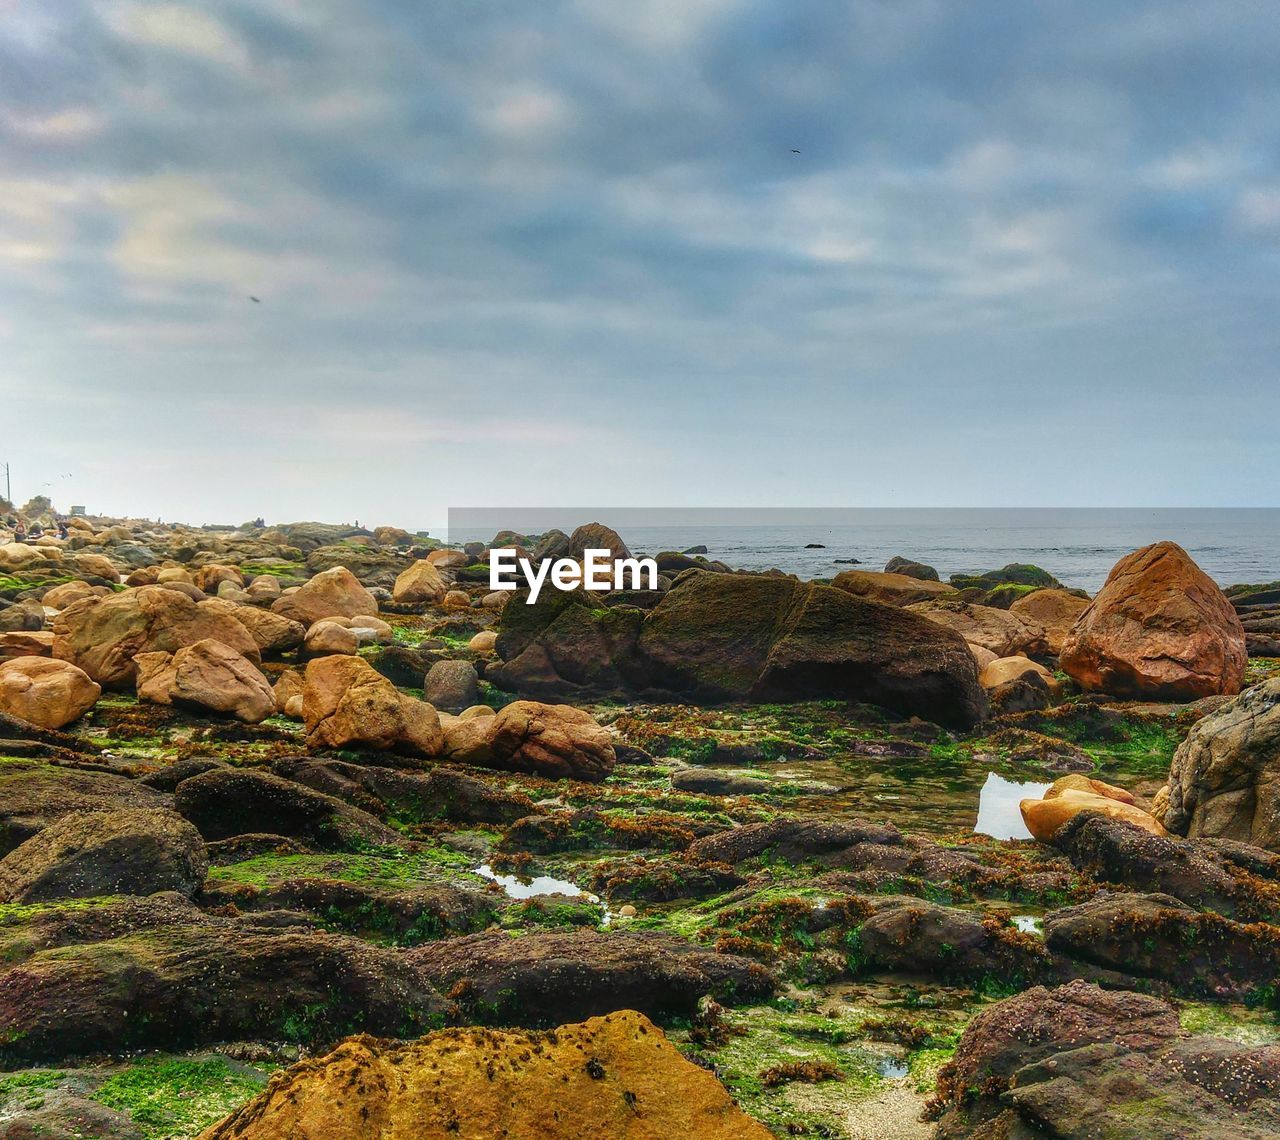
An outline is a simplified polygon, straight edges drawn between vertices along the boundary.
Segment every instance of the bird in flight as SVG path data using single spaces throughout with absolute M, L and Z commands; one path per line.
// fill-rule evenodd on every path
M 259 298 L 255 296 L 249 296 L 249 300 L 254 303 L 261 303 Z
M 792 148 L 791 151 L 792 154 L 799 154 L 802 152 L 798 149 Z

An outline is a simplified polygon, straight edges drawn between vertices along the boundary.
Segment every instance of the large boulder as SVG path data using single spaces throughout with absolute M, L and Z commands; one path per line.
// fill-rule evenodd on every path
M 963 638 L 903 609 L 861 599 L 839 589 L 777 577 L 732 575 L 687 571 L 645 620 L 638 645 L 657 687 L 706 699 L 796 700 L 829 697 L 863 700 L 948 725 L 970 726 L 983 717 L 987 703 L 977 680 L 977 668 Z
M 326 656 L 308 662 L 304 679 L 302 713 L 310 746 L 341 748 L 353 745 L 384 750 L 403 751 L 422 756 L 436 756 L 445 746 L 438 713 L 431 705 L 407 696 L 360 657 Z
M 0 766 L 0 856 L 7 853 L 60 818 L 70 813 L 129 807 L 163 807 L 168 805 L 169 798 L 135 780 L 110 773 L 83 771 L 36 762 L 10 761 Z
M 232 768 L 213 768 L 180 782 L 173 798 L 174 809 L 191 822 L 207 840 L 220 840 L 236 836 L 266 833 L 301 838 L 324 850 L 343 850 L 396 843 L 399 835 L 370 815 L 338 799 L 268 773 Z
M 1220 589 L 1177 544 L 1162 541 L 1125 556 L 1113 568 L 1105 584 L 1067 636 L 1060 655 L 1061 666 L 1082 688 L 1116 695 L 1186 702 L 1210 695 L 1239 693 L 1247 663 L 1245 635 L 1239 617 Z
M 348 1040 L 327 1056 L 297 1065 L 276 1076 L 262 1094 L 204 1133 L 204 1140 L 282 1140 L 305 1137 L 356 1137 L 368 1134 L 374 1120 L 381 1136 L 574 1137 L 578 1140 L 638 1140 L 661 1137 L 697 1137 L 701 1140 L 768 1140 L 772 1133 L 738 1109 L 715 1075 L 685 1059 L 652 1022 L 635 1011 L 623 1010 L 544 1033 L 500 1032 L 472 1028 L 441 1030 L 405 1047 L 363 1036 Z
M 998 658 L 1017 656 L 1042 656 L 1048 654 L 1048 643 L 1045 631 L 1039 622 L 1008 610 L 958 601 L 934 600 L 910 604 L 910 611 L 957 632 L 968 642 L 982 647 L 996 654 Z
M 924 581 L 939 582 L 938 571 L 930 565 L 902 556 L 894 556 L 889 559 L 884 568 L 885 574 L 897 574 Z
M 564 778 L 595 782 L 603 781 L 612 771 L 616 760 L 611 735 L 586 712 L 566 705 L 551 705 L 529 701 L 517 701 L 505 706 L 494 716 L 459 719 L 451 724 L 445 742 L 445 754 L 453 761 L 464 764 L 533 774 L 551 778 Z
M 425 675 L 423 687 L 423 699 L 437 708 L 452 713 L 457 713 L 479 702 L 478 677 L 475 667 L 468 661 L 451 659 L 434 662 Z
M 67 814 L 10 852 L 0 862 L 0 902 L 35 903 L 54 899 L 119 895 L 148 895 L 163 891 L 176 891 L 190 898 L 203 883 L 209 863 L 199 831 L 179 815 L 164 809 L 127 808 L 96 812 Z
M 281 914 L 237 917 L 203 915 L 180 894 L 166 893 L 101 905 L 74 904 L 66 908 L 44 907 L 20 925 L 10 921 L 0 932 L 0 1061 L 9 1069 L 76 1056 L 144 1050 L 182 1050 L 225 1041 L 289 1039 L 315 1045 L 358 1030 L 394 1037 L 413 1037 L 440 1023 L 447 1004 L 396 951 L 357 938 L 313 929 L 306 918 Z
M 393 600 L 399 603 L 433 603 L 439 601 L 448 589 L 448 585 L 440 572 L 430 560 L 424 559 L 415 562 L 397 576 L 392 591 Z
M 210 599 L 204 604 L 207 609 L 226 614 L 241 624 L 251 636 L 263 656 L 276 655 L 295 650 L 302 644 L 305 630 L 301 624 L 257 606 L 238 604 L 221 599 Z
M 205 639 L 172 654 L 159 652 L 138 654 L 135 658 L 137 670 L 137 693 L 140 700 L 231 716 L 246 723 L 258 723 L 276 712 L 276 702 L 270 682 L 252 662 L 234 649 L 214 639 Z
M 104 688 L 125 688 L 133 683 L 136 673 L 134 656 L 147 652 L 173 652 L 206 639 L 215 639 L 257 664 L 262 658 L 257 644 L 242 624 L 217 608 L 219 603 L 197 602 L 179 592 L 160 586 L 143 586 L 104 598 L 87 598 L 68 607 L 54 619 L 54 657 L 74 663 Z
M 695 1012 L 700 998 L 708 994 L 725 1001 L 746 1001 L 771 995 L 776 981 L 766 969 L 744 957 L 716 952 L 668 935 L 646 932 L 533 932 L 514 939 L 503 930 L 444 940 L 412 949 L 406 954 L 427 981 L 442 992 L 455 991 L 468 1020 L 531 1027 L 553 1026 L 566 1019 L 580 1019 L 624 1008 L 637 1010 L 656 1019 L 687 1017 Z
M 1039 624 L 1044 630 L 1048 652 L 1055 656 L 1060 654 L 1068 633 L 1082 614 L 1089 606 L 1089 599 L 1064 589 L 1046 588 L 1036 590 L 1014 601 L 1009 607 L 1009 612 Z
M 1160 798 L 1158 812 L 1166 828 L 1180 835 L 1235 839 L 1280 852 L 1280 676 L 1253 687 L 1197 722 L 1173 756 L 1165 795 Z
M 271 604 L 271 612 L 301 624 L 307 628 L 323 618 L 336 616 L 349 617 L 378 614 L 378 604 L 374 597 L 348 568 L 336 566 L 315 575 L 296 590 L 284 594 Z
M 967 1026 L 953 1058 L 938 1074 L 938 1106 L 946 1110 L 937 1130 L 941 1140 L 1030 1136 L 1103 1137 L 1125 1140 L 1165 1137 L 1211 1140 L 1228 1137 L 1256 1140 L 1275 1135 L 1280 1124 L 1280 1049 L 1274 1046 L 1242 1045 L 1216 1038 L 1183 1036 L 1175 1007 L 1162 1000 L 1132 992 L 1106 990 L 1080 980 L 1052 989 L 1035 987 L 979 1012 Z
M 838 573 L 831 583 L 833 587 L 844 590 L 856 596 L 892 605 L 901 606 L 955 594 L 954 588 L 939 582 L 935 575 L 932 580 L 919 575 L 888 571 L 883 572 L 848 570 Z
M 93 707 L 101 693 L 101 687 L 82 670 L 66 661 L 34 656 L 22 656 L 0 663 L 0 710 L 44 729 L 58 729 L 78 719 Z
M 743 699 L 777 701 L 831 697 L 872 702 L 906 715 L 917 715 L 951 726 L 970 726 L 984 716 L 987 701 L 977 681 L 977 667 L 964 639 L 908 611 L 862 599 L 839 589 L 776 576 L 727 574 L 687 570 L 651 612 L 624 606 L 597 609 L 585 594 L 545 591 L 536 605 L 527 605 L 521 593 L 503 610 L 497 652 L 504 662 L 486 667 L 486 680 L 535 696 L 561 696 L 616 691 L 711 701 Z

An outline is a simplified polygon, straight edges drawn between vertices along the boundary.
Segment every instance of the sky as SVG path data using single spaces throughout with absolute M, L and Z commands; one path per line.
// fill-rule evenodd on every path
M 1280 496 L 1280 6 L 1265 0 L 1042 2 L 1038 0 L 454 0 L 222 0 L 213 4 L 0 0 L 0 448 L 19 502 L 40 491 L 95 512 L 208 522 L 311 519 L 438 526 L 449 507 L 607 503 L 630 506 L 1277 505 Z

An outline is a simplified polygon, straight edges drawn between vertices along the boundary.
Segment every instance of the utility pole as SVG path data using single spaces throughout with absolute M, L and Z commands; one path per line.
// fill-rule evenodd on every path
M 8 502 L 12 503 L 12 499 L 10 481 L 10 464 L 6 461 L 4 465 L 4 469 L 6 485 L 6 493 L 5 497 Z

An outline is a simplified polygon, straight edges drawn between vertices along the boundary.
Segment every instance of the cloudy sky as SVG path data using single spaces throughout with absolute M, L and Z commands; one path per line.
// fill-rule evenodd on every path
M 438 526 L 448 506 L 593 502 L 635 505 L 1276 505 L 1280 473 L 1280 6 L 1266 1 L 832 0 L 222 0 L 205 4 L 0 0 L 0 458 L 12 461 L 15 498 L 45 490 L 94 510 L 200 521 L 314 518 Z

